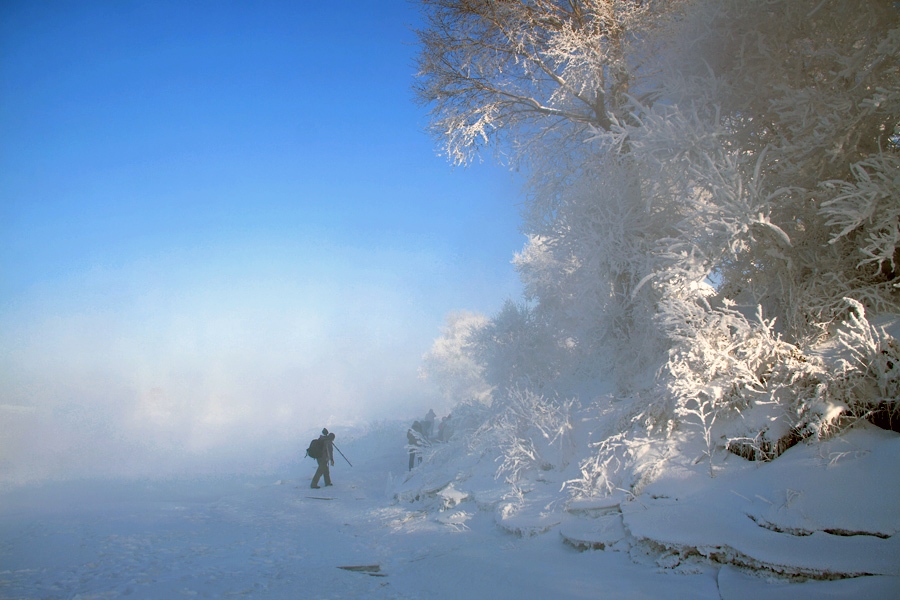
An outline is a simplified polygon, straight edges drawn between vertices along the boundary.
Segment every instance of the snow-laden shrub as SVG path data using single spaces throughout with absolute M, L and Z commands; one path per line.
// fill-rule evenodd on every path
M 722 307 L 712 308 L 702 298 L 700 302 L 672 301 L 667 303 L 663 321 L 674 342 L 664 379 L 673 417 L 683 427 L 696 428 L 702 436 L 712 476 L 714 454 L 721 446 L 750 459 L 773 459 L 799 440 L 809 436 L 822 436 L 832 430 L 846 406 L 845 387 L 821 358 L 803 353 L 797 346 L 785 342 L 775 330 L 775 319 L 766 319 L 759 307 L 754 320 L 749 319 L 730 302 L 725 301 Z
M 896 428 L 900 420 L 900 343 L 882 328 L 870 325 L 861 302 L 846 298 L 845 322 L 833 338 L 840 352 L 811 353 L 785 342 L 759 308 L 751 319 L 729 302 L 714 308 L 701 296 L 693 302 L 682 299 L 665 303 L 665 324 L 675 340 L 656 401 L 648 403 L 640 398 L 621 401 L 617 419 L 607 410 L 607 421 L 615 421 L 612 432 L 593 445 L 592 454 L 580 463 L 581 476 L 566 483 L 574 497 L 606 496 L 618 492 L 636 495 L 661 472 L 680 446 L 689 447 L 691 438 L 699 435 L 713 476 L 715 454 L 725 449 L 750 460 L 772 460 L 803 439 L 824 439 L 864 419 L 879 418 L 881 427 Z
M 762 395 L 751 387 L 745 388 L 745 396 L 751 400 L 726 431 L 727 443 L 730 450 L 752 459 L 772 460 L 799 440 L 808 438 L 823 439 L 864 418 L 874 420 L 873 416 L 900 424 L 898 401 L 900 397 L 900 343 L 881 328 L 873 326 L 867 321 L 862 303 L 852 298 L 844 298 L 850 309 L 844 312 L 844 321 L 834 337 L 842 351 L 838 357 L 803 354 L 795 347 L 764 373 Z M 737 428 L 743 428 L 749 434 L 742 438 L 732 435 Z
M 452 431 L 451 438 L 469 443 L 468 441 L 479 430 L 480 430 L 489 419 L 491 414 L 490 405 L 473 399 L 467 401 L 461 402 L 455 406 L 451 415 L 451 421 Z
M 718 443 L 715 426 L 720 419 L 731 417 L 753 406 L 754 402 L 779 395 L 783 386 L 793 383 L 773 380 L 773 375 L 786 364 L 798 363 L 799 352 L 773 332 L 774 321 L 765 319 L 760 308 L 755 323 L 749 320 L 730 303 L 713 310 L 702 297 L 699 302 L 669 300 L 662 320 L 673 341 L 664 379 L 672 407 L 672 416 L 681 423 L 698 427 L 704 439 L 711 476 L 713 472 L 713 455 Z M 783 432 L 776 425 L 777 415 L 765 427 L 766 434 L 780 439 Z
M 838 331 L 838 338 L 847 355 L 838 361 L 841 370 L 840 379 L 846 389 L 848 408 L 852 415 L 863 418 L 871 418 L 875 412 L 886 413 L 882 417 L 888 421 L 889 428 L 896 428 L 900 420 L 900 342 L 886 333 L 885 329 L 871 325 L 866 318 L 864 306 L 856 300 L 847 299 L 850 308 L 845 327 Z
M 898 261 L 898 249 L 900 245 L 900 156 L 882 153 L 851 165 L 852 181 L 837 180 L 824 182 L 820 188 L 835 192 L 834 196 L 821 204 L 820 212 L 828 218 L 827 225 L 836 229 L 829 243 L 834 244 L 843 238 L 851 236 L 860 241 L 859 254 L 859 266 L 874 262 L 886 275 L 900 272 Z M 900 90 L 896 90 L 894 95 L 900 95 Z
M 570 399 L 548 399 L 527 389 L 513 388 L 500 403 L 495 401 L 495 414 L 482 430 L 482 436 L 489 438 L 498 449 L 500 465 L 496 477 L 504 477 L 509 483 L 515 483 L 527 472 L 537 470 L 563 470 L 574 457 L 572 413 L 577 401 Z
M 580 463 L 580 476 L 565 483 L 574 498 L 611 496 L 618 490 L 633 495 L 635 477 L 632 473 L 638 454 L 650 446 L 646 442 L 651 439 L 647 436 L 636 436 L 631 432 L 620 432 L 601 441 L 594 446 L 594 452 Z
M 593 437 L 596 441 L 589 444 L 590 451 L 579 460 L 579 476 L 566 482 L 565 486 L 572 498 L 602 497 L 619 494 L 629 497 L 635 497 L 662 472 L 672 455 L 672 446 L 678 434 L 677 424 L 671 417 L 671 410 L 666 409 L 663 402 L 648 403 L 641 393 L 629 397 L 616 399 L 601 409 L 597 406 L 605 399 L 598 398 L 581 416 L 585 423 L 593 423 Z M 653 395 L 659 397 L 661 393 L 658 389 Z
M 848 298 L 845 326 L 838 330 L 837 339 L 844 350 L 844 356 L 831 365 L 822 357 L 802 352 L 797 346 L 787 343 L 774 330 L 774 322 L 764 318 L 760 309 L 752 322 L 728 303 L 717 309 L 687 302 L 669 303 L 664 323 L 676 341 L 670 354 L 665 381 L 674 419 L 682 425 L 699 429 L 704 441 L 711 475 L 713 454 L 721 446 L 752 460 L 771 460 L 801 439 L 827 436 L 851 422 L 846 416 L 864 417 L 888 403 L 895 412 L 900 390 L 900 343 L 866 321 L 864 307 L 859 301 Z

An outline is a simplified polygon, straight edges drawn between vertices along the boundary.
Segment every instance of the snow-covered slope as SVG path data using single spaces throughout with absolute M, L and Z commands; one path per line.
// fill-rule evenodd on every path
M 417 504 L 448 521 L 458 522 L 471 505 L 491 512 L 499 529 L 514 535 L 548 537 L 595 556 L 621 554 L 658 572 L 690 574 L 716 572 L 722 597 L 741 597 L 736 589 L 763 586 L 767 593 L 785 589 L 794 598 L 808 590 L 810 598 L 830 595 L 896 598 L 900 590 L 900 436 L 862 423 L 842 435 L 821 443 L 797 445 L 773 463 L 754 463 L 730 454 L 710 478 L 707 466 L 692 457 L 702 456 L 702 448 L 692 448 L 686 438 L 672 437 L 662 449 L 647 445 L 638 451 L 653 455 L 654 478 L 636 496 L 622 489 L 604 497 L 571 500 L 564 487 L 573 470 L 543 472 L 512 487 L 502 485 L 493 477 L 494 461 L 457 456 L 451 461 L 437 453 L 431 466 L 415 474 L 399 488 L 398 498 Z

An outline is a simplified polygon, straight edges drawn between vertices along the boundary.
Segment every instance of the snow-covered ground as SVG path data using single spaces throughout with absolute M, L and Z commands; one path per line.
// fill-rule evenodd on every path
M 512 502 L 506 489 L 468 456 L 434 459 L 408 474 L 403 425 L 381 425 L 354 439 L 337 439 L 352 468 L 338 455 L 331 488 L 309 489 L 314 462 L 298 459 L 282 476 L 154 481 L 88 481 L 57 483 L 6 490 L 0 496 L 0 598 L 232 598 L 493 598 L 754 598 L 900 598 L 900 435 L 862 426 L 821 445 L 799 445 L 771 464 L 755 464 L 733 456 L 712 479 L 701 464 L 672 465 L 636 497 L 624 494 L 591 501 L 570 502 L 551 472 Z M 867 576 L 831 581 L 775 578 L 778 572 L 817 576 L 854 573 Z

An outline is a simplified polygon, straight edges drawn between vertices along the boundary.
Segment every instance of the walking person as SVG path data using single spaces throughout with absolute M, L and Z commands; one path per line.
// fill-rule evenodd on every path
M 325 488 L 332 485 L 330 474 L 329 465 L 334 466 L 333 449 L 333 441 L 336 435 L 332 432 L 328 432 L 327 428 L 323 428 L 322 433 L 319 438 L 322 449 L 317 458 L 318 468 L 312 480 L 310 488 L 315 489 L 319 489 L 318 481 L 322 477 L 324 477 Z

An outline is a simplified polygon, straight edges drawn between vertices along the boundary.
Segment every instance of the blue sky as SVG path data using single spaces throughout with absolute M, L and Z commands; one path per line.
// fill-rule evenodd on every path
M 0 404 L 13 426 L 0 439 L 5 460 L 0 471 L 25 471 L 16 461 L 35 451 L 33 439 L 52 438 L 46 461 L 79 447 L 78 456 L 58 464 L 89 470 L 111 453 L 128 456 L 127 448 L 203 454 L 239 438 L 250 445 L 273 439 L 285 440 L 322 422 L 340 423 L 425 413 L 432 401 L 415 372 L 449 311 L 463 309 L 491 314 L 521 289 L 509 261 L 525 240 L 518 230 L 519 185 L 505 169 L 486 163 L 455 170 L 436 154 L 434 142 L 423 132 L 425 113 L 412 100 L 415 7 L 399 0 L 342 3 L 155 1 L 141 2 L 5 2 L 0 5 Z

